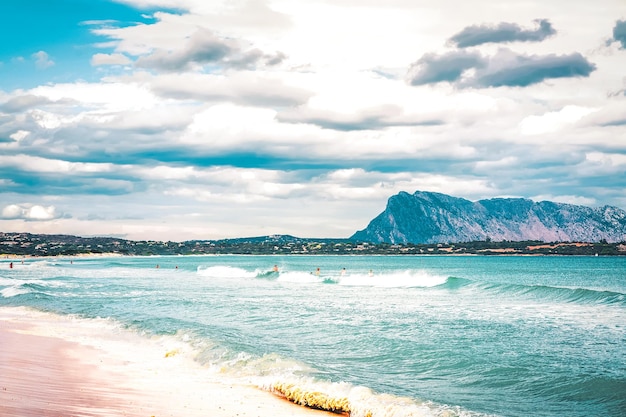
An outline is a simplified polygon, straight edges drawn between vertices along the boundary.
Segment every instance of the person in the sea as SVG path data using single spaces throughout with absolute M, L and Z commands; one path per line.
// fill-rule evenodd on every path
M 316 270 L 315 274 L 318 276 L 320 275 L 320 270 L 319 266 Z
M 279 270 L 277 265 L 274 265 L 273 268 L 273 272 L 278 272 Z
M 373 276 L 373 271 L 370 269 L 368 274 L 370 277 Z
M 346 274 L 346 268 L 345 267 L 343 268 L 342 269 L 340 273 L 342 277 L 343 276 Z

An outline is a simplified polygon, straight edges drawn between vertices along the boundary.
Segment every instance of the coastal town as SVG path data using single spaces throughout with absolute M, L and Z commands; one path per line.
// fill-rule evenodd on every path
M 552 242 L 526 241 L 519 242 L 490 240 L 458 243 L 417 244 L 395 244 L 362 242 L 345 239 L 326 239 L 300 238 L 288 235 L 273 235 L 257 237 L 214 240 L 193 240 L 181 242 L 163 241 L 138 241 L 107 237 L 83 237 L 68 235 L 53 235 L 22 233 L 0 233 L 0 257 L 38 257 L 45 256 L 112 255 L 139 256 L 162 255 L 202 255 L 225 254 L 276 255 L 493 255 L 565 255 L 604 256 L 626 256 L 626 242 L 610 243 L 605 241 L 595 242 Z

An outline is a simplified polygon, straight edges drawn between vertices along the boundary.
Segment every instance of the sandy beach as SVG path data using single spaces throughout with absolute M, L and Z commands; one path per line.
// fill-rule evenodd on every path
M 107 321 L 89 321 L 43 313 L 22 308 L 2 307 L 0 311 L 0 415 L 7 417 L 131 416 L 143 417 L 178 416 L 192 417 L 209 416 L 223 417 L 268 416 L 314 416 L 335 415 L 298 406 L 254 386 L 229 383 L 203 368 L 192 360 L 182 343 L 178 345 L 172 340 L 146 338 L 122 329 L 116 329 Z

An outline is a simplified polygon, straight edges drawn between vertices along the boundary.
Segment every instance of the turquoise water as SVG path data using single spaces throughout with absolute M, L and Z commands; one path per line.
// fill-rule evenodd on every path
M 230 377 L 254 381 L 300 381 L 340 395 L 348 395 L 378 416 L 626 416 L 626 257 L 528 257 L 362 256 L 340 257 L 314 256 L 181 256 L 175 257 L 131 257 L 34 260 L 0 262 L 0 306 L 27 306 L 50 312 L 88 318 L 110 318 L 141 334 L 173 335 L 193 346 L 198 361 L 208 369 L 226 369 Z M 268 273 L 276 263 L 281 273 Z

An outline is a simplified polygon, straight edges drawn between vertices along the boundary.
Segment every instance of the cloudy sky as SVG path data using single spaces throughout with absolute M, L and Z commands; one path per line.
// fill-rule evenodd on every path
M 0 13 L 0 231 L 118 236 L 131 239 L 180 240 L 288 234 L 304 237 L 348 237 L 382 211 L 389 197 L 401 191 L 435 191 L 473 200 L 497 197 L 521 197 L 595 206 L 614 205 L 626 209 L 626 2 L 622 0 L 511 0 L 384 0 L 26 0 L 2 3 Z

